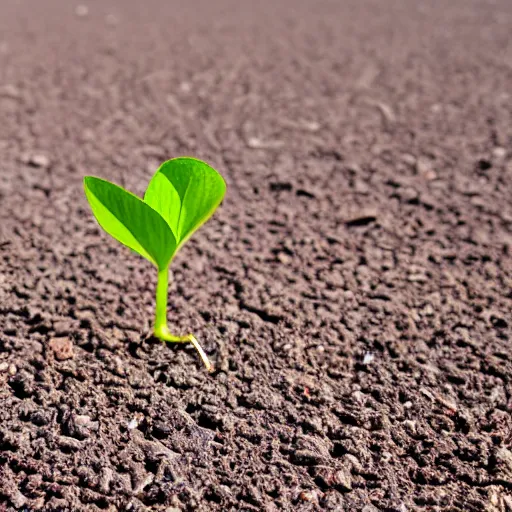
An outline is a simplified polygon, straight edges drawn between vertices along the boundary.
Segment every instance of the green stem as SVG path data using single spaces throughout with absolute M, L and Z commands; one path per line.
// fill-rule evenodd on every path
M 169 332 L 167 326 L 167 313 L 168 293 L 169 271 L 168 266 L 164 269 L 158 271 L 158 276 L 156 292 L 156 303 L 155 330 L 155 334 L 158 338 L 163 339 L 162 337 Z
M 154 330 L 154 335 L 161 340 L 165 342 L 183 343 L 188 342 L 192 343 L 198 352 L 208 371 L 212 372 L 214 368 L 201 346 L 195 337 L 191 334 L 183 336 L 177 336 L 170 333 L 167 324 L 167 311 L 168 295 L 169 273 L 168 267 L 158 271 L 158 276 L 156 292 L 156 310 Z

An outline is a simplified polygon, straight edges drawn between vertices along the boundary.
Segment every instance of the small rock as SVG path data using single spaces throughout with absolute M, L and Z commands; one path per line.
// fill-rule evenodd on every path
M 127 429 L 129 430 L 133 430 L 137 428 L 144 418 L 144 415 L 141 413 L 137 413 L 130 421 L 127 425 Z
M 416 434 L 416 422 L 411 420 L 405 420 L 403 423 L 403 424 L 407 431 L 414 434 L 415 432 Z
M 422 274 L 416 273 L 412 273 L 414 274 L 410 274 L 407 278 L 409 282 L 417 282 L 421 283 L 429 281 L 428 280 L 426 276 Z
M 407 153 L 404 153 L 402 156 L 402 161 L 406 164 L 412 167 L 416 165 L 417 160 L 415 156 L 411 154 Z
M 388 462 L 392 459 L 392 455 L 391 453 L 387 451 L 383 451 L 381 455 L 381 460 L 384 462 Z
M 283 146 L 284 142 L 280 140 L 274 140 L 264 141 L 257 137 L 248 137 L 246 141 L 247 146 L 252 149 L 277 149 Z
M 127 427 L 129 430 L 133 430 L 133 429 L 137 428 L 138 424 L 138 421 L 134 418 L 128 423 Z
M 64 449 L 73 450 L 79 450 L 82 446 L 80 441 L 74 438 L 73 438 L 66 436 L 58 436 L 57 440 L 56 441 L 59 447 Z
M 52 338 L 49 343 L 49 347 L 54 353 L 56 359 L 61 361 L 73 358 L 74 354 L 73 349 L 73 345 L 70 339 L 66 337 L 61 338 Z
M 325 457 L 322 456 L 322 454 L 308 450 L 296 450 L 292 457 L 294 463 L 298 465 L 312 466 L 316 465 L 321 464 L 325 461 Z
M 336 486 L 344 491 L 348 491 L 352 490 L 351 476 L 349 472 L 345 470 L 338 470 L 335 475 L 334 482 Z
M 372 209 L 364 209 L 348 218 L 345 221 L 345 225 L 349 227 L 358 226 L 364 226 L 376 221 L 378 214 L 376 210 Z
M 433 316 L 434 314 L 434 310 L 432 306 L 433 305 L 427 304 L 423 310 L 422 313 L 424 316 Z
M 299 499 L 304 502 L 308 502 L 311 503 L 317 502 L 317 495 L 315 491 L 302 491 L 299 495 Z
M 512 475 L 512 452 L 503 446 L 502 448 L 497 449 L 495 456 L 495 458 L 505 466 L 509 475 Z
M 501 147 L 495 147 L 492 151 L 492 156 L 498 160 L 500 160 L 504 159 L 507 154 L 507 150 L 505 148 Z
M 417 159 L 416 164 L 416 170 L 419 175 L 425 176 L 430 172 L 434 170 L 434 164 L 433 162 L 430 158 L 422 156 Z
M 355 192 L 360 194 L 365 195 L 369 193 L 370 189 L 369 185 L 364 181 L 359 179 L 356 179 L 354 183 L 354 190 Z
M 90 416 L 84 415 L 76 415 L 75 418 L 75 424 L 78 426 L 87 426 L 91 424 L 91 420 Z
M 144 478 L 139 481 L 133 488 L 133 494 L 136 495 L 140 494 L 144 489 L 152 483 L 155 477 L 153 474 L 147 474 Z
M 426 181 L 432 181 L 437 179 L 437 172 L 432 169 L 425 171 L 425 174 L 424 172 L 423 176 Z
M 401 192 L 401 196 L 404 201 L 410 203 L 416 202 L 419 196 L 418 192 L 415 188 L 411 187 L 405 187 Z
M 280 263 L 287 265 L 292 261 L 291 257 L 287 254 L 283 252 L 279 252 L 277 255 L 277 258 Z
M 180 85 L 180 90 L 185 93 L 189 93 L 191 91 L 192 87 L 190 83 L 188 82 L 182 82 Z
M 31 166 L 37 168 L 48 168 L 50 164 L 49 158 L 42 154 L 34 154 L 30 155 L 26 155 L 22 157 L 22 161 Z
M 107 467 L 103 467 L 101 471 L 99 482 L 99 485 L 100 491 L 106 494 L 110 491 L 110 484 L 113 478 L 113 471 L 111 468 Z
M 366 352 L 364 356 L 362 364 L 365 365 L 369 365 L 374 359 L 374 354 L 370 352 Z
M 351 481 L 351 477 L 350 473 L 346 470 L 342 469 L 338 470 L 322 465 L 314 468 L 315 479 L 317 479 L 321 481 L 324 487 L 332 487 L 337 488 L 344 491 L 350 491 L 352 488 Z
M 21 98 L 21 94 L 18 88 L 12 84 L 8 84 L 0 88 L 0 96 L 9 98 L 14 99 L 19 99 Z
M 89 14 L 89 10 L 87 6 L 83 4 L 81 4 L 76 6 L 75 11 L 76 16 L 80 17 L 84 17 L 88 15 Z
M 90 435 L 91 431 L 97 431 L 99 428 L 99 422 L 92 420 L 90 416 L 86 415 L 78 415 L 73 412 L 65 423 L 66 430 L 65 432 L 68 436 L 82 440 L 88 438 Z

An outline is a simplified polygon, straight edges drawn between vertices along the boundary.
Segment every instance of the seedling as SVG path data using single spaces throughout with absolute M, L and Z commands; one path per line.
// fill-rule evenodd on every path
M 222 176 L 205 162 L 193 158 L 181 157 L 164 162 L 150 181 L 143 200 L 119 186 L 100 178 L 88 176 L 84 178 L 85 193 L 96 219 L 101 227 L 114 238 L 139 254 L 155 265 L 158 270 L 158 277 L 156 291 L 156 312 L 154 326 L 154 336 L 165 342 L 191 342 L 198 352 L 208 370 L 212 371 L 213 367 L 204 351 L 195 337 L 191 334 L 180 336 L 171 334 L 167 325 L 167 309 L 169 274 L 169 267 L 177 252 L 196 230 L 209 219 L 224 197 L 226 185 Z

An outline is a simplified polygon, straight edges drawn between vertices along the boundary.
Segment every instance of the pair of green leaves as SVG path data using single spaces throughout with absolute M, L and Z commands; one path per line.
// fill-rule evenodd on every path
M 85 193 L 95 216 L 101 227 L 114 238 L 138 253 L 151 262 L 160 270 L 167 268 L 175 254 L 183 244 L 213 213 L 224 197 L 226 186 L 222 176 L 214 169 L 204 162 L 193 158 L 181 157 L 164 162 L 157 171 L 150 182 L 144 196 L 144 200 L 114 184 L 102 179 L 88 176 L 84 180 Z

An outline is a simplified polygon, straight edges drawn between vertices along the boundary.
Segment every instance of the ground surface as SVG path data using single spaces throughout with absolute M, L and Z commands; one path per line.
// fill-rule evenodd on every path
M 508 1 L 330 1 L 90 1 L 85 7 L 68 1 L 2 0 L 0 16 L 0 510 L 335 511 L 512 511 L 512 371 L 510 342 L 512 298 L 512 3 Z M 166 347 L 144 339 L 152 319 L 155 270 L 106 236 L 94 222 L 82 193 L 81 176 L 96 174 L 141 193 L 160 161 L 182 154 L 208 159 L 226 178 L 229 191 L 220 212 L 187 244 L 175 262 L 169 319 L 177 333 L 194 332 L 219 368 L 208 376 L 191 347 Z

